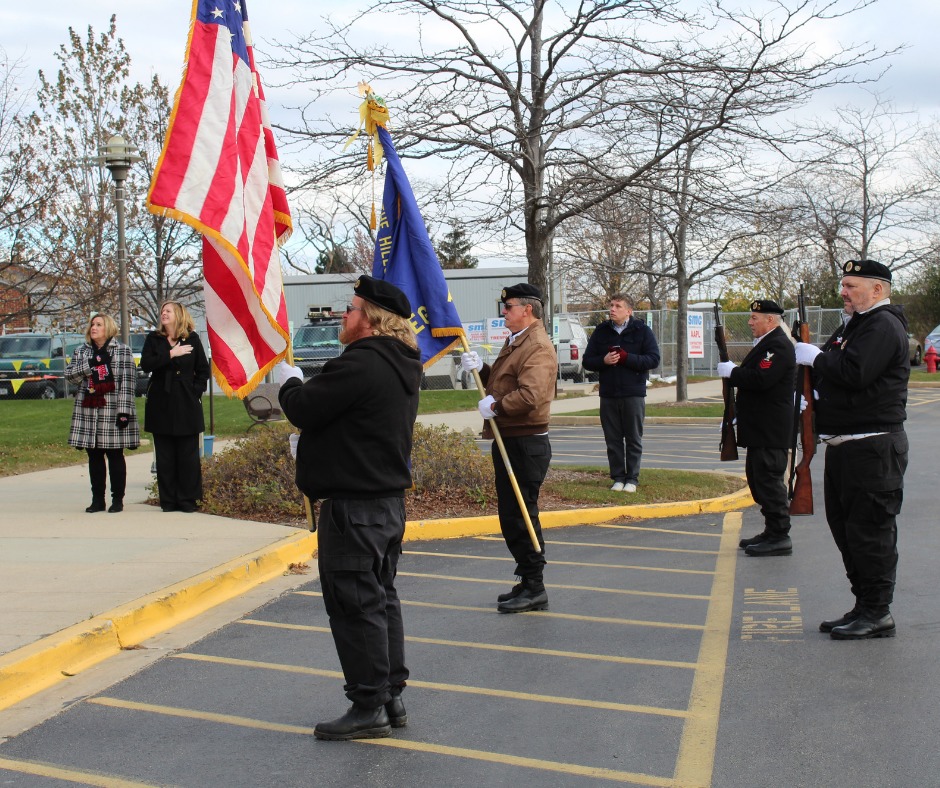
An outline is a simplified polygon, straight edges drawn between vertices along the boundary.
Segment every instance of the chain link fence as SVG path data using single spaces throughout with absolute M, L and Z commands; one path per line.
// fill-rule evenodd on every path
M 661 355 L 661 365 L 651 372 L 664 378 L 677 375 L 678 365 L 677 344 L 678 310 L 635 310 L 634 316 L 645 321 L 651 328 L 657 340 Z M 730 360 L 740 363 L 754 344 L 748 322 L 751 312 L 721 312 Z M 704 358 L 688 358 L 687 372 L 691 375 L 717 375 L 716 366 L 719 360 L 717 347 L 714 341 L 715 318 L 713 309 L 705 310 L 693 309 L 689 312 L 701 312 L 703 317 L 704 345 Z M 821 345 L 842 322 L 843 310 L 807 307 L 807 317 L 812 342 Z M 589 334 L 598 323 L 608 319 L 608 311 L 592 311 L 571 314 L 578 317 Z M 797 317 L 797 309 L 788 309 L 783 316 L 785 327 L 788 331 Z

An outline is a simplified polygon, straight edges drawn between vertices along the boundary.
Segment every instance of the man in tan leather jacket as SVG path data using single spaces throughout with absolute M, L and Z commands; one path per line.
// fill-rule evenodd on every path
M 463 353 L 461 363 L 466 371 L 478 369 L 486 388 L 487 396 L 479 402 L 480 413 L 486 420 L 482 437 L 493 438 L 490 419 L 495 419 L 541 548 L 535 551 L 505 465 L 495 441 L 491 447 L 501 529 L 510 551 L 517 563 L 515 574 L 522 579 L 512 590 L 498 596 L 498 611 L 508 613 L 547 609 L 548 602 L 543 579 L 544 545 L 539 522 L 538 497 L 551 457 L 548 426 L 557 373 L 557 353 L 542 323 L 543 305 L 541 291 L 527 283 L 521 283 L 502 290 L 505 323 L 511 334 L 492 366 L 483 364 L 476 352 Z

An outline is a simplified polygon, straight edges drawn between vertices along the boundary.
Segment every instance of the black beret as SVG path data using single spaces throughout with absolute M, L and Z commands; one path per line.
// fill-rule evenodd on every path
M 389 282 L 366 275 L 361 275 L 354 284 L 354 291 L 357 296 L 377 306 L 407 319 L 411 317 L 413 311 L 406 295 L 397 287 Z
M 540 303 L 544 303 L 540 290 L 536 286 L 523 282 L 512 286 L 504 288 L 501 293 L 501 300 L 505 303 L 508 298 L 512 297 L 538 300 Z
M 844 274 L 857 277 L 878 279 L 890 283 L 892 280 L 892 275 L 890 269 L 886 266 L 878 262 L 871 260 L 849 260 L 844 264 L 843 269 Z
M 782 315 L 784 314 L 784 310 L 774 301 L 766 299 L 758 299 L 751 302 L 750 307 L 750 311 L 760 313 Z

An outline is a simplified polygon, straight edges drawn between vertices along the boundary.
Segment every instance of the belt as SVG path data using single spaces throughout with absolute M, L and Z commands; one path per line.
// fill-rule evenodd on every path
M 820 439 L 829 446 L 837 446 L 849 441 L 861 439 L 878 435 L 888 434 L 884 432 L 873 432 L 871 433 L 854 434 L 844 435 L 832 435 L 828 436 L 820 435 Z

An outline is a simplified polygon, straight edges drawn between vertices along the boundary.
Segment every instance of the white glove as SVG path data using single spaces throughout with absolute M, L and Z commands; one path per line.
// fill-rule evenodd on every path
M 731 361 L 719 362 L 717 365 L 717 372 L 721 378 L 729 378 L 733 369 L 738 365 Z
M 478 403 L 478 408 L 480 413 L 484 418 L 489 419 L 493 418 L 495 414 L 493 407 L 496 401 L 492 395 L 488 395 Z
M 470 351 L 461 354 L 461 366 L 463 371 L 469 372 L 482 369 L 483 363 L 476 351 Z
M 822 351 L 814 345 L 807 343 L 800 342 L 795 345 L 796 359 L 796 364 L 807 366 L 812 366 L 816 358 Z
M 299 441 L 300 435 L 299 433 L 291 433 L 289 436 L 289 448 L 292 458 L 296 460 L 297 456 L 297 449 Z
M 806 399 L 804 395 L 800 395 L 800 413 L 802 414 L 805 410 L 808 404 Z
M 276 365 L 275 370 L 276 375 L 279 385 L 282 385 L 292 378 L 296 378 L 303 381 L 303 374 L 300 368 L 295 366 L 291 366 L 283 360 Z

